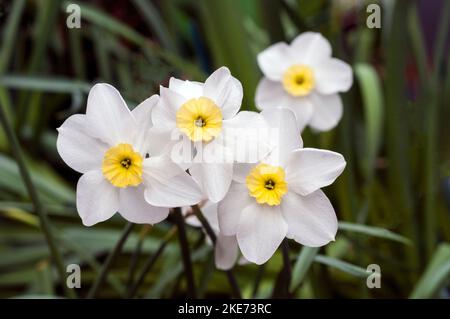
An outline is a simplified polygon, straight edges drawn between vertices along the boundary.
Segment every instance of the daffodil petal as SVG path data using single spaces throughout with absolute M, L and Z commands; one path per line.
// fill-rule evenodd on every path
M 77 209 L 82 221 L 85 226 L 91 226 L 95 224 L 106 220 L 112 217 L 119 210 L 119 190 L 106 180 L 100 170 L 90 171 L 82 175 L 77 183 L 76 202 Z
M 324 61 L 314 66 L 314 71 L 316 82 L 316 87 L 317 91 L 323 94 L 331 94 L 339 92 L 345 92 L 349 90 L 352 85 L 353 81 L 353 77 L 352 68 L 346 63 L 340 60 L 335 58 L 331 58 Z
M 215 248 L 215 263 L 217 268 L 223 270 L 228 270 L 232 268 L 235 264 L 237 260 L 239 251 L 236 236 L 226 236 L 219 233 L 217 237 Z
M 132 110 L 132 114 L 135 119 L 136 123 L 135 127 L 129 129 L 134 129 L 136 132 L 134 136 L 133 144 L 137 151 L 143 154 L 147 151 L 147 144 L 150 139 L 149 134 L 152 127 L 152 117 L 151 115 L 154 107 L 156 107 L 159 101 L 159 96 L 155 94 L 148 98 L 142 102 Z
M 232 180 L 233 170 L 233 163 L 194 163 L 189 169 L 190 173 L 200 186 L 207 198 L 212 202 L 216 203 L 224 198 L 230 186 Z
M 86 125 L 87 123 L 86 116 L 81 114 L 77 114 L 69 117 L 58 130 L 58 136 L 56 145 L 58 152 L 65 163 L 73 169 L 81 173 L 84 173 L 91 170 L 97 170 L 101 168 L 103 157 L 103 153 L 107 150 L 107 145 L 99 140 L 90 136 L 86 132 Z
M 293 239 L 303 245 L 313 247 L 320 247 L 334 240 L 338 228 L 337 218 L 333 207 L 329 200 L 320 189 L 307 196 L 303 196 L 290 192 L 285 197 L 281 205 L 281 211 L 288 225 L 288 232 L 287 237 Z
M 261 112 L 262 115 L 272 130 L 273 137 L 271 135 L 273 146 L 274 146 L 265 162 L 275 165 L 284 165 L 285 162 L 290 153 L 294 150 L 303 147 L 303 143 L 297 123 L 295 113 L 291 110 L 287 108 L 269 108 L 271 109 L 266 109 Z
M 308 65 L 316 65 L 323 61 L 324 61 L 331 57 L 332 51 L 331 46 L 328 40 L 319 33 L 311 32 L 304 32 L 295 38 L 291 43 L 291 49 L 293 53 L 294 59 L 296 63 Z
M 232 76 L 228 68 L 222 66 L 210 75 L 205 82 L 204 87 L 204 96 L 205 96 L 213 100 L 222 110 L 223 119 L 227 119 L 233 117 L 238 112 L 242 102 L 243 94 L 243 89 L 240 81 Z
M 285 107 L 291 109 L 296 115 L 298 129 L 302 131 L 309 122 L 313 114 L 313 107 L 310 99 L 310 95 L 303 97 L 294 97 L 288 94 L 284 89 L 281 83 L 268 80 L 264 78 L 259 83 L 256 92 L 255 102 L 257 107 L 262 110 L 270 108 L 281 107 Z
M 346 161 L 342 155 L 338 153 L 326 150 L 322 150 L 310 148 L 308 148 L 293 151 L 286 165 L 286 179 L 289 189 L 301 195 L 305 196 L 321 188 L 332 184 L 335 180 L 343 171 L 346 165 Z
M 239 220 L 239 226 L 237 232 L 237 240 L 242 253 L 246 259 L 259 265 L 265 263 L 275 252 L 287 234 L 288 226 L 283 218 L 279 206 L 274 206 L 260 205 L 254 202 L 246 207 L 242 213 Z
M 90 91 L 88 97 L 86 113 L 86 117 L 88 121 L 86 128 L 87 133 L 92 136 L 100 139 L 111 146 L 121 143 L 132 143 L 133 135 L 135 131 L 132 129 L 136 124 L 135 120 L 119 92 L 113 86 L 104 83 L 100 83 L 93 86 Z
M 119 200 L 120 198 L 119 213 L 127 220 L 134 223 L 145 224 L 149 224 L 153 225 L 162 221 L 169 215 L 169 208 L 158 207 L 150 205 L 144 198 L 144 187 L 142 184 L 136 187 L 129 187 L 120 189 Z
M 254 202 L 254 199 L 249 196 L 248 190 L 245 184 L 233 182 L 231 185 L 229 190 L 223 200 L 219 202 L 218 207 L 218 217 L 220 232 L 227 236 L 236 235 L 238 226 L 241 214 L 243 210 Z
M 159 102 L 157 106 L 153 108 L 152 115 L 152 119 L 153 125 L 161 129 L 168 130 L 173 130 L 176 126 L 176 113 L 178 109 L 186 100 L 183 96 L 172 90 L 161 86 L 160 89 L 160 98 Z
M 200 82 L 184 80 L 177 79 L 173 77 L 171 77 L 169 81 L 169 89 L 170 89 L 181 95 L 187 100 L 189 100 L 193 98 L 198 98 L 202 96 L 203 94 L 203 88 L 204 84 Z
M 282 78 L 284 73 L 293 63 L 293 57 L 291 49 L 288 44 L 283 42 L 279 42 L 270 46 L 260 53 L 258 54 L 257 59 L 258 64 L 260 68 L 264 74 L 267 78 L 273 81 L 280 81 Z
M 343 107 L 341 98 L 338 94 L 324 95 L 316 93 L 312 93 L 310 97 L 313 105 L 313 113 L 309 125 L 314 129 L 318 131 L 327 131 L 335 127 L 339 122 L 342 117 L 343 111 Z

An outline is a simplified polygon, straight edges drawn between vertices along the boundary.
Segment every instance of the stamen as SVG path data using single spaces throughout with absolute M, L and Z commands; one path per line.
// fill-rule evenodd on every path
M 269 179 L 265 184 L 264 187 L 269 190 L 273 190 L 275 187 L 275 182 L 273 180 Z
M 131 160 L 127 158 L 126 158 L 122 160 L 121 163 L 122 166 L 127 169 L 131 166 Z
M 194 122 L 195 126 L 200 127 L 204 127 L 206 125 L 206 121 L 203 121 L 205 120 L 201 117 L 198 117 Z

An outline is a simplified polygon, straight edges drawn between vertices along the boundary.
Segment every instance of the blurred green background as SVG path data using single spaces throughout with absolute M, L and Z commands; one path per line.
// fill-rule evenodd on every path
M 439 0 L 427 1 L 224 0 L 120 1 L 0 0 L 0 105 L 4 112 L 3 124 L 9 123 L 18 144 L 0 128 L 0 297 L 64 297 L 63 285 L 52 261 L 36 209 L 36 198 L 26 186 L 31 185 L 49 218 L 57 249 L 62 253 L 64 265 L 75 263 L 82 267 L 81 288 L 74 291 L 80 299 L 86 296 L 108 253 L 120 238 L 125 221 L 118 217 L 90 228 L 83 227 L 75 208 L 75 186 L 79 175 L 64 164 L 56 151 L 56 129 L 71 114 L 84 112 L 87 94 L 93 83 L 101 81 L 114 84 L 131 106 L 158 91 L 159 84 L 167 85 L 170 76 L 200 80 L 217 67 L 227 65 L 244 86 L 243 110 L 255 110 L 253 91 L 262 75 L 256 64 L 256 54 L 272 43 L 291 40 L 303 31 L 320 31 L 333 45 L 333 55 L 353 65 L 355 85 L 344 95 L 344 116 L 336 130 L 317 135 L 307 129 L 303 134 L 305 146 L 329 149 L 343 153 L 348 163 L 344 173 L 333 186 L 325 190 L 335 206 L 341 224 L 336 241 L 321 249 L 304 248 L 291 241 L 292 276 L 288 292 L 283 287 L 282 257 L 280 251 L 264 266 L 249 265 L 237 266 L 232 270 L 245 297 L 344 298 L 450 298 L 450 78 L 449 39 L 450 1 Z M 182 297 L 186 295 L 186 283 L 173 221 L 169 220 L 154 226 L 135 226 L 97 296 L 115 298 L 129 295 L 134 282 L 135 297 L 158 298 Z M 202 230 L 187 226 L 198 297 L 230 297 L 230 287 L 224 272 L 215 270 L 211 246 L 205 245 Z M 381 5 L 381 28 L 368 29 L 366 7 L 371 2 Z M 366 284 L 366 266 L 377 263 L 381 269 L 381 288 L 369 289 Z M 71 2 L 81 7 L 81 28 L 66 27 L 67 7 Z M 22 150 L 26 170 L 20 172 L 17 163 L 17 146 Z M 33 183 L 24 183 L 27 173 L 31 175 Z M 162 254 L 150 264 L 156 251 Z

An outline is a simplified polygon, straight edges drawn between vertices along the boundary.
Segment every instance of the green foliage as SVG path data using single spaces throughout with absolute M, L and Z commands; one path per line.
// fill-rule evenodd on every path
M 301 31 L 321 31 L 333 44 L 333 54 L 353 65 L 355 82 L 351 91 L 343 94 L 344 118 L 335 131 L 318 135 L 306 129 L 303 137 L 306 147 L 325 147 L 345 154 L 348 168 L 336 184 L 325 190 L 332 200 L 340 221 L 336 242 L 322 249 L 302 247 L 290 240 L 290 254 L 295 257 L 288 291 L 297 298 L 330 297 L 369 298 L 430 298 L 443 296 L 450 279 L 450 212 L 441 193 L 441 182 L 450 172 L 450 133 L 448 125 L 450 89 L 450 62 L 445 50 L 450 4 L 445 2 L 434 46 L 428 53 L 415 2 L 394 1 L 383 9 L 383 29 L 367 29 L 365 7 L 353 8 L 359 14 L 352 25 L 343 27 L 350 11 L 337 1 L 269 0 L 227 1 L 217 0 L 131 1 L 128 5 L 112 4 L 102 7 L 80 0 L 82 29 L 68 29 L 65 23 L 67 2 L 15 0 L 11 3 L 6 18 L 0 17 L 0 105 L 19 140 L 32 181 L 43 207 L 51 221 L 51 232 L 65 264 L 78 263 L 82 269 L 82 288 L 75 293 L 84 298 L 99 275 L 108 252 L 112 251 L 121 235 L 124 222 L 119 216 L 92 228 L 83 227 L 75 209 L 75 188 L 78 175 L 63 164 L 56 151 L 56 128 L 71 114 L 83 111 L 91 84 L 101 81 L 110 82 L 120 89 L 130 106 L 157 92 L 159 84 L 166 85 L 170 76 L 200 80 L 217 67 L 225 64 L 244 85 L 243 110 L 255 110 L 254 92 L 261 75 L 256 62 L 256 54 L 271 43 L 290 40 Z M 12 144 L 1 128 L 0 133 L 0 297 L 35 298 L 58 298 L 64 296 L 63 284 L 58 276 L 36 210 L 11 149 Z M 129 294 L 131 273 L 136 278 L 149 258 L 160 249 L 161 254 L 150 267 L 135 297 L 157 298 L 185 296 L 187 287 L 178 241 L 170 236 L 172 220 L 154 226 L 136 226 L 112 265 L 98 297 L 123 297 Z M 206 244 L 201 230 L 186 226 L 198 295 L 202 297 L 230 297 L 231 290 L 227 274 L 214 268 L 212 248 Z M 281 252 L 277 253 L 265 266 L 237 265 L 233 271 L 244 297 L 269 297 L 283 284 Z M 381 265 L 382 289 L 365 288 L 366 266 L 374 263 Z

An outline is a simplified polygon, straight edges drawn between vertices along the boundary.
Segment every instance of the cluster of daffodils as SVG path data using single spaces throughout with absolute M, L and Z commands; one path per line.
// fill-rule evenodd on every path
M 198 228 L 202 226 L 191 213 L 191 206 L 198 205 L 217 236 L 215 247 L 215 258 L 218 269 L 229 269 L 237 262 L 262 264 L 272 256 L 285 237 L 307 246 L 322 246 L 333 240 L 337 231 L 337 219 L 333 207 L 321 188 L 330 185 L 343 172 L 346 162 L 339 153 L 304 147 L 300 134 L 307 124 L 315 130 L 328 130 L 336 125 L 342 115 L 342 105 L 338 92 L 348 90 L 352 83 L 352 72 L 347 64 L 331 57 L 331 46 L 320 34 L 304 33 L 296 38 L 290 46 L 284 43 L 275 44 L 258 55 L 258 62 L 265 76 L 257 88 L 256 103 L 261 113 L 240 111 L 243 94 L 242 85 L 226 67 L 219 68 L 202 83 L 171 78 L 168 87 L 160 87 L 160 94 L 151 96 L 131 111 L 117 90 L 109 84 L 96 84 L 89 93 L 86 114 L 77 114 L 68 118 L 58 130 L 57 149 L 63 160 L 71 167 L 82 174 L 77 184 L 76 201 L 77 209 L 84 225 L 90 226 L 108 219 L 118 212 L 129 222 L 154 225 L 167 218 L 171 208 L 181 207 L 188 224 Z

